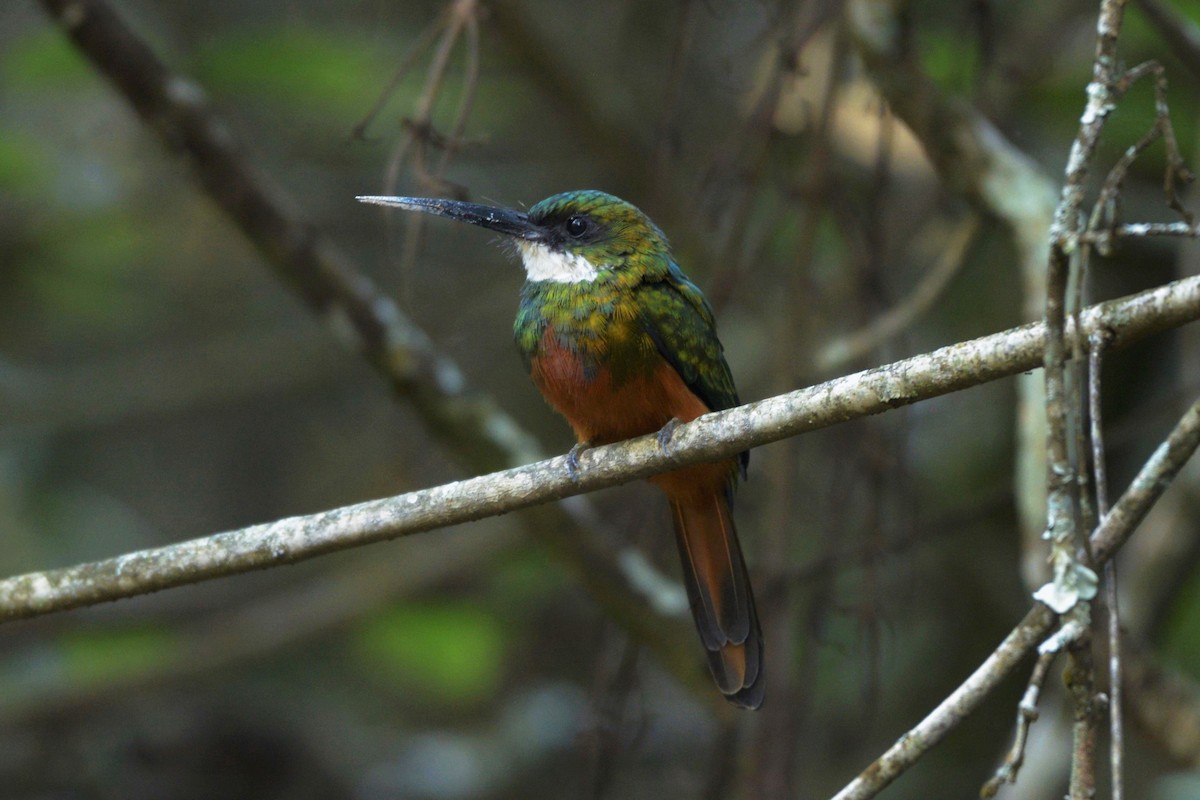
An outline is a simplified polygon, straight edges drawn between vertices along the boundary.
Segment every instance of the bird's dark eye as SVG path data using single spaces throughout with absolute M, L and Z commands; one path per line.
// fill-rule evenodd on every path
M 565 229 L 568 234 L 573 237 L 578 238 L 584 235 L 589 230 L 589 221 L 583 216 L 576 215 L 568 218 L 565 224 Z

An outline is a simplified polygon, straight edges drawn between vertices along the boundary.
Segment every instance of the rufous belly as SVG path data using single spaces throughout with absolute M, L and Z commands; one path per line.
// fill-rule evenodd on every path
M 531 359 L 531 378 L 548 403 L 568 420 L 580 442 L 602 445 L 658 431 L 672 419 L 688 422 L 711 410 L 688 387 L 679 374 L 665 359 L 655 353 L 645 368 L 621 376 L 621 380 L 614 380 L 613 370 L 604 365 L 586 371 L 582 359 L 568 348 L 559 345 L 552 335 L 546 335 L 539 355 Z M 683 497 L 698 491 L 707 493 L 725 485 L 736 464 L 730 460 L 662 474 L 649 479 L 672 497 Z

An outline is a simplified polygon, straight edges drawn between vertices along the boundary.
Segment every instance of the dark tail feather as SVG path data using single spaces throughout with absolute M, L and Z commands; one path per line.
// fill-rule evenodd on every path
M 710 670 L 717 685 L 730 702 L 753 710 L 761 704 L 764 692 L 762 636 L 749 579 L 733 522 L 729 500 L 724 491 L 683 499 L 670 498 L 685 583 L 696 625 L 707 652 Z

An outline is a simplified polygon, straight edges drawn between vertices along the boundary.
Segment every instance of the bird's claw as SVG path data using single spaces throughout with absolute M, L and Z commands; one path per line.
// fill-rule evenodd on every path
M 577 442 L 570 450 L 566 456 L 566 466 L 569 478 L 573 481 L 578 480 L 578 473 L 580 468 L 579 457 L 582 453 L 591 447 L 590 442 Z
M 659 448 L 663 451 L 669 454 L 669 447 L 676 429 L 682 423 L 679 418 L 673 416 L 658 432 L 656 437 Z

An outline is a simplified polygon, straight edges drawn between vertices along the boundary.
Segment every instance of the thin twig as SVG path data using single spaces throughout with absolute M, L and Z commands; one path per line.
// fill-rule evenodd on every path
M 413 116 L 406 120 L 406 127 L 414 141 L 418 143 L 417 152 L 423 154 L 422 145 L 442 141 L 446 150 L 455 147 L 458 142 L 456 136 L 440 137 L 435 135 L 432 116 L 446 76 L 451 55 L 463 32 L 478 13 L 477 0 L 453 0 L 435 27 L 441 27 L 441 36 L 434 51 L 421 93 L 418 98 Z M 455 123 L 460 134 L 471 106 L 478 75 L 468 73 Z M 390 159 L 384 186 L 385 193 L 392 194 L 398 182 L 400 170 L 403 164 L 402 153 L 407 151 L 403 142 Z M 478 36 L 468 41 L 468 63 L 478 67 L 477 53 L 471 54 L 471 45 L 478 45 Z M 436 174 L 419 174 L 423 185 L 436 187 Z
M 1107 616 L 1109 683 L 1110 763 L 1112 800 L 1123 800 L 1123 767 L 1124 735 L 1122 701 L 1122 672 L 1120 638 L 1120 618 L 1118 601 L 1116 560 L 1111 558 L 1104 564 L 1105 601 Z M 1103 435 L 1101 390 L 1102 360 L 1106 342 L 1102 331 L 1089 337 L 1089 412 L 1091 426 L 1092 462 L 1097 511 L 1101 520 L 1109 511 L 1107 484 L 1106 455 Z
M 415 65 L 417 61 L 433 42 L 443 23 L 436 22 L 427 27 L 413 44 L 403 58 L 372 107 L 352 129 L 351 138 L 363 140 L 367 138 L 367 129 L 378 117 L 398 87 L 401 81 Z
M 1126 150 L 1110 170 L 1100 190 L 1087 226 L 1087 233 L 1095 237 L 1094 241 L 1103 255 L 1111 255 L 1111 237 L 1102 236 L 1104 232 L 1111 232 L 1119 219 L 1121 191 L 1129 170 L 1138 157 L 1152 144 L 1162 138 L 1167 149 L 1167 163 L 1164 175 L 1164 189 L 1168 206 L 1182 215 L 1186 224 L 1192 222 L 1190 214 L 1181 206 L 1176 186 L 1189 183 L 1195 178 L 1185 164 L 1176 139 L 1166 98 L 1166 85 L 1165 70 L 1158 62 L 1148 61 L 1125 72 L 1116 83 L 1114 92 L 1118 98 L 1128 91 L 1135 82 L 1148 75 L 1154 76 L 1155 108 L 1155 122 L 1143 136 Z
M 816 360 L 819 369 L 831 370 L 860 358 L 883 342 L 890 340 L 910 325 L 930 308 L 964 263 L 965 256 L 980 228 L 979 216 L 972 215 L 960 223 L 942 245 L 940 257 L 907 297 L 875 318 L 864 328 L 832 341 L 818 353 Z
M 479 46 L 478 23 L 479 6 L 477 0 L 453 0 L 433 28 L 441 28 L 441 36 L 434 50 L 423 87 L 412 116 L 404 120 L 405 135 L 395 147 L 387 165 L 383 190 L 385 194 L 395 194 L 402 170 L 409 163 L 421 186 L 432 193 L 445 193 L 446 187 L 444 180 L 451 158 L 464 143 L 463 134 L 472 109 L 479 80 Z M 465 37 L 466 69 L 458 105 L 449 134 L 440 134 L 434 124 L 433 113 L 442 92 L 452 54 L 459 42 Z M 425 217 L 410 214 L 404 221 L 406 231 L 397 270 L 401 280 L 401 295 L 409 302 L 410 275 L 420 249 L 426 222 Z M 441 150 L 441 157 L 433 171 L 426 168 L 427 149 L 431 146 Z M 394 233 L 390 225 L 388 229 L 389 244 Z
M 1014 784 L 1024 760 L 1026 744 L 1030 727 L 1039 717 L 1038 706 L 1039 698 L 1051 665 L 1057 656 L 1057 652 L 1052 650 L 1039 655 L 1026 688 L 1019 705 L 1013 746 L 996 773 L 980 790 L 980 796 L 984 798 L 993 798 L 1004 783 Z

